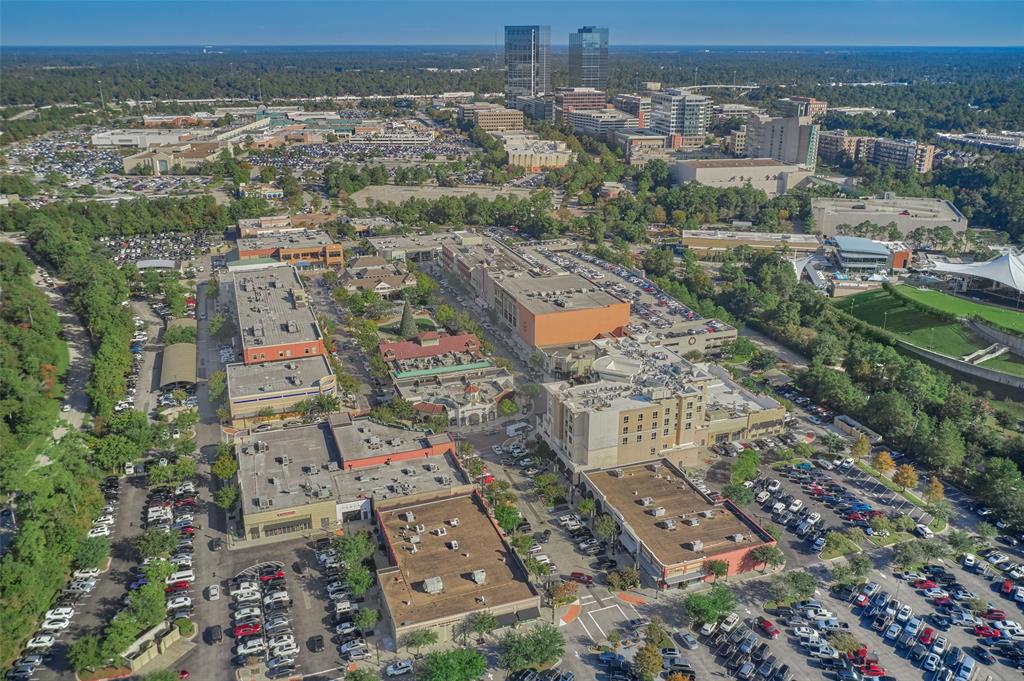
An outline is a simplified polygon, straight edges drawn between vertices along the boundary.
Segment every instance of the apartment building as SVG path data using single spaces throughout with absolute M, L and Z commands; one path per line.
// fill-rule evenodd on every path
M 851 135 L 848 130 L 830 130 L 819 132 L 819 156 L 823 162 L 834 165 L 850 162 L 865 162 L 869 159 L 872 145 L 875 137 Z
M 542 384 L 547 404 L 540 425 L 540 434 L 557 454 L 559 465 L 569 474 L 648 461 L 662 456 L 675 460 L 694 455 L 714 443 L 740 440 L 781 432 L 786 409 L 769 397 L 753 394 L 734 382 L 724 370 L 714 365 L 693 363 L 667 348 L 627 338 L 599 343 L 603 354 L 591 363 L 592 382 L 573 385 L 563 382 Z
M 749 158 L 768 158 L 813 169 L 817 163 L 819 129 L 810 116 L 778 118 L 760 114 L 752 114 L 747 118 L 744 152 Z
M 837 164 L 847 162 L 865 162 L 875 165 L 892 167 L 901 170 L 914 170 L 920 173 L 930 172 L 933 168 L 935 152 L 935 145 L 920 143 L 914 140 L 898 140 L 875 137 L 850 135 L 847 130 L 823 131 L 819 136 L 819 155 L 825 163 Z

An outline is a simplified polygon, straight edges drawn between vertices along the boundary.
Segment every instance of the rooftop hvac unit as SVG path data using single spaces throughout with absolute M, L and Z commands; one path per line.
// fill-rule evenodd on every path
M 423 524 L 418 524 L 416 525 L 415 525 L 414 529 L 417 534 L 421 534 L 427 530 Z
M 472 571 L 470 575 L 471 578 L 476 584 L 481 585 L 485 583 L 486 579 L 486 571 L 483 569 L 478 569 Z
M 441 526 L 434 531 L 436 535 L 440 537 L 442 536 L 446 536 L 447 535 L 447 531 L 445 527 Z
M 418 553 L 418 548 L 414 543 L 409 549 L 409 554 L 414 554 Z
M 676 529 L 676 524 L 675 520 L 671 519 L 667 519 L 657 523 L 657 526 L 662 528 L 666 530 L 672 530 Z
M 416 544 L 420 543 L 421 539 L 422 538 L 418 535 L 413 535 L 409 537 L 409 539 L 410 543 L 415 544 Z
M 616 468 L 611 471 L 611 475 L 614 477 L 618 478 L 622 478 L 624 475 L 624 471 L 620 468 Z
M 411 522 L 415 520 L 415 516 L 412 512 L 406 511 L 399 514 L 400 519 L 406 522 Z
M 650 506 L 654 501 L 652 497 L 645 497 L 640 500 L 641 505 L 647 507 L 645 506 Z
M 707 509 L 709 510 L 704 510 L 699 512 L 699 516 L 700 515 L 705 518 L 709 518 L 713 517 L 713 510 Z
M 661 470 L 662 464 L 657 462 L 655 462 L 648 465 L 648 469 L 652 471 L 653 472 L 657 472 Z
M 744 535 L 739 533 L 731 535 L 728 537 L 733 541 L 738 543 L 743 541 L 744 537 Z
M 452 518 L 447 521 L 450 526 L 455 527 L 459 526 L 459 519 L 460 518 L 456 517 Z
M 459 545 L 457 540 L 452 540 L 448 545 L 451 550 L 456 551 L 459 549 Z
M 691 550 L 698 553 L 703 552 L 703 540 L 696 539 L 689 542 Z
M 697 526 L 701 523 L 700 522 L 698 518 L 688 518 L 684 520 L 685 524 L 692 527 Z
M 664 507 L 656 507 L 649 512 L 655 517 L 660 517 L 665 515 L 666 511 Z
M 443 592 L 443 583 L 441 577 L 437 576 L 424 578 L 423 587 L 424 591 L 429 594 L 437 594 Z

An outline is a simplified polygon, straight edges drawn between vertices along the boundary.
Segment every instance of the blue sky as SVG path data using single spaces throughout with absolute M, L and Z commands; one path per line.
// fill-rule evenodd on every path
M 975 45 L 1024 45 L 1024 2 L 1017 0 L 797 0 L 778 2 L 771 0 L 676 0 L 672 1 L 580 0 L 538 2 L 507 0 L 420 0 L 408 3 L 388 0 L 276 0 L 272 2 L 232 0 L 184 1 L 149 0 L 1 0 L 0 5 L 0 45 L 329 45 L 468 44 L 494 45 L 505 23 L 538 23 L 551 25 L 553 43 L 566 44 L 568 32 L 583 24 L 609 26 L 613 45 Z

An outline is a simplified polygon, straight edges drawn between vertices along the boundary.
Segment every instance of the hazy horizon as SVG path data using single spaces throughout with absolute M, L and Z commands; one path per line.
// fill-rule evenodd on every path
M 106 0 L 6 0 L 0 4 L 0 44 L 7 48 L 46 47 L 246 47 L 351 46 L 356 47 L 434 46 L 501 47 L 505 24 L 549 24 L 554 46 L 566 46 L 569 32 L 585 24 L 609 27 L 611 46 L 718 47 L 760 46 L 765 47 L 1017 47 L 1024 44 L 1024 3 L 1001 0 L 912 0 L 893 2 L 878 0 L 722 0 L 607 2 L 602 0 L 537 2 L 470 2 L 455 0 L 420 2 L 297 0 L 238 2 L 226 0 L 168 2 L 164 0 L 121 2 Z

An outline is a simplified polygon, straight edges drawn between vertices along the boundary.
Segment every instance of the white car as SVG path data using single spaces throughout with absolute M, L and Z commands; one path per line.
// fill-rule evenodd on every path
M 257 607 L 245 607 L 234 612 L 232 620 L 236 622 L 245 620 L 251 617 L 262 617 L 262 610 Z
M 257 591 L 245 591 L 243 592 L 236 592 L 234 596 L 235 603 L 239 605 L 243 605 L 247 604 L 258 605 L 261 599 L 261 594 Z
M 769 483 L 767 488 L 769 492 L 773 493 L 779 490 L 781 486 L 780 480 L 774 479 Z
M 169 560 L 172 564 L 180 568 L 192 568 L 192 557 L 187 554 L 182 554 L 173 557 Z
M 819 636 L 818 632 L 807 627 L 802 626 L 794 628 L 793 635 L 799 638 L 807 638 L 813 640 L 817 640 Z
M 55 644 L 56 638 L 52 635 L 38 635 L 28 641 L 25 647 L 30 650 L 41 650 L 50 648 Z
M 114 515 L 106 514 L 102 515 L 93 521 L 93 526 L 110 526 L 114 524 L 115 520 Z
M 939 599 L 948 597 L 949 593 L 945 590 L 940 588 L 930 588 L 923 592 L 924 596 L 931 599 Z
M 335 634 L 347 634 L 355 632 L 356 628 L 354 624 L 348 623 L 343 623 L 335 626 Z
M 976 557 L 972 554 L 964 554 L 962 561 L 964 568 L 970 568 L 975 566 L 977 562 Z
M 195 487 L 193 483 L 189 481 L 187 481 L 180 484 L 176 489 L 175 494 L 179 495 L 188 494 L 195 494 Z
M 290 634 L 282 634 L 269 638 L 267 642 L 270 647 L 278 647 L 290 644 L 294 644 L 295 642 L 294 636 Z
M 1016 587 L 1013 593 L 1013 599 L 1019 603 L 1024 603 L 1024 587 Z
M 88 568 L 76 570 L 71 576 L 76 579 L 92 578 L 97 577 L 100 573 L 99 568 Z
M 534 557 L 534 559 L 536 562 L 544 565 L 552 563 L 550 557 L 545 554 L 539 554 Z
M 177 596 L 168 601 L 166 606 L 168 610 L 191 607 L 192 603 L 191 598 L 186 596 Z
M 46 619 L 40 626 L 40 631 L 51 632 L 55 632 L 62 631 L 70 626 L 70 619 L 65 618 Z
M 207 590 L 207 596 L 208 600 L 213 601 L 219 600 L 220 596 L 220 586 L 215 584 L 209 586 Z
M 838 653 L 832 646 L 825 644 L 820 644 L 818 647 L 809 649 L 809 654 L 813 657 L 833 659 L 838 658 Z
M 299 652 L 299 648 L 297 644 L 293 642 L 281 645 L 272 647 L 271 646 L 270 653 L 273 657 L 281 657 L 294 655 Z
M 917 524 L 915 529 L 919 536 L 926 539 L 930 539 L 934 537 L 934 534 L 927 525 L 923 524 Z
M 82 579 L 80 580 L 74 580 L 68 585 L 67 590 L 74 592 L 80 592 L 87 593 L 92 591 L 96 585 L 96 579 Z
M 339 650 L 341 654 L 345 654 L 361 648 L 366 648 L 366 643 L 364 639 L 360 638 L 345 643 L 340 646 Z
M 404 675 L 410 673 L 413 668 L 413 661 L 410 659 L 406 659 L 391 664 L 386 667 L 385 674 L 388 677 L 394 677 Z
M 735 613 L 729 613 L 722 621 L 720 627 L 722 631 L 731 632 L 736 627 L 739 622 L 739 616 Z
M 259 585 L 254 581 L 242 581 L 230 587 L 229 591 L 230 595 L 234 596 L 237 594 L 255 592 L 259 591 Z
M 88 533 L 88 538 L 108 537 L 112 534 L 109 526 L 98 526 L 92 528 Z
M 252 655 L 265 652 L 266 648 L 265 642 L 261 639 L 254 639 L 246 642 L 235 647 L 235 655 Z
M 1011 620 L 1007 620 L 1005 621 L 996 621 L 992 623 L 992 627 L 1003 631 L 1010 635 L 1019 635 L 1023 632 L 1020 624 Z
M 265 605 L 270 605 L 278 603 L 286 603 L 290 601 L 290 598 L 287 592 L 282 590 L 271 593 L 264 597 L 263 601 Z
M 821 518 L 820 514 L 816 512 L 813 512 L 807 517 L 806 521 L 808 524 L 813 525 L 817 523 Z
M 1009 557 L 1002 553 L 997 552 L 987 556 L 986 560 L 993 565 L 999 565 L 1008 561 L 1009 561 Z
M 69 607 L 59 607 L 47 611 L 44 616 L 44 620 L 57 619 L 70 619 L 75 613 L 74 609 Z

